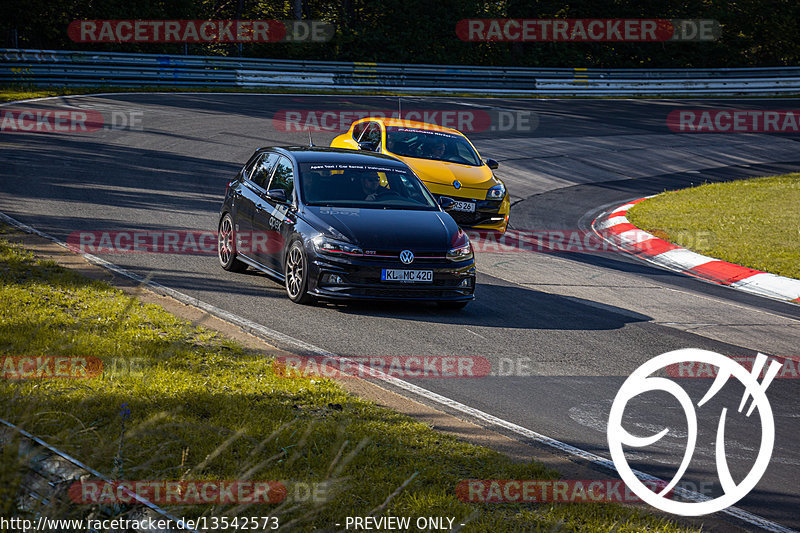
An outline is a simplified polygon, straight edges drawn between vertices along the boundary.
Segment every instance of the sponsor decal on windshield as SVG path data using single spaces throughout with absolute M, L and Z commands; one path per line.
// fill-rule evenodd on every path
M 392 172 L 405 174 L 408 172 L 402 168 L 390 167 L 383 167 L 367 165 L 341 164 L 335 163 L 333 164 L 314 164 L 309 166 L 309 170 L 313 171 L 316 170 L 358 170 L 365 171 L 388 172 Z
M 424 129 L 401 127 L 387 127 L 387 132 L 414 133 L 432 136 L 439 136 L 451 139 L 457 139 L 461 136 L 455 134 L 429 129 Z

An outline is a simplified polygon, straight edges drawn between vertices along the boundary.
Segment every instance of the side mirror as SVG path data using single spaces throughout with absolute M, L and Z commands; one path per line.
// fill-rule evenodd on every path
M 486 159 L 486 164 L 490 169 L 494 170 L 498 168 L 499 164 L 496 160 L 492 159 Z
M 267 193 L 267 197 L 272 200 L 277 201 L 283 203 L 288 203 L 287 197 L 285 191 L 282 189 L 270 189 Z
M 438 200 L 439 206 L 445 211 L 450 211 L 454 206 L 456 202 L 453 198 L 448 197 L 444 196 L 440 196 Z
M 377 149 L 377 143 L 372 142 L 368 141 L 363 141 L 358 143 L 359 147 L 360 150 L 371 151 L 376 151 Z

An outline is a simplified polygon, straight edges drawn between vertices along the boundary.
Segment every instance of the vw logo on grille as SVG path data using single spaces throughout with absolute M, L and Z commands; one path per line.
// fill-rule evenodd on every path
M 414 255 L 412 251 L 408 250 L 403 250 L 400 254 L 400 259 L 403 264 L 411 264 L 414 260 Z
M 461 184 L 458 180 L 454 180 L 453 185 L 455 189 L 460 189 L 462 185 Z

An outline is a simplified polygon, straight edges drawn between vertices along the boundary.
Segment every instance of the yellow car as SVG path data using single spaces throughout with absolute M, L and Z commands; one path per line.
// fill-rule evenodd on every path
M 442 196 L 451 198 L 456 201 L 447 211 L 460 226 L 505 232 L 508 223 L 510 207 L 509 197 L 504 183 L 492 174 L 499 164 L 490 158 L 484 162 L 470 141 L 460 131 L 426 123 L 390 118 L 364 118 L 353 123 L 348 131 L 332 140 L 331 147 L 373 151 L 392 156 L 406 163 L 420 178 L 437 199 Z

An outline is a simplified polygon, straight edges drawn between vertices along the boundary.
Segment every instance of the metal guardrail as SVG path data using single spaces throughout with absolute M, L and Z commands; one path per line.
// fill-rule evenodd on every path
M 87 479 L 110 481 L 105 476 L 4 419 L 0 418 L 0 450 L 9 446 L 18 453 L 18 466 L 22 467 L 19 477 L 18 493 L 15 501 L 17 510 L 27 516 L 38 518 L 49 512 L 59 512 L 62 499 L 67 501 L 66 494 L 70 484 Z M 169 520 L 179 527 L 168 530 L 141 529 L 136 533 L 198 533 L 183 526 L 183 521 L 169 514 L 159 507 L 135 494 L 130 495 L 134 503 L 118 505 L 110 512 L 111 506 L 94 510 L 94 518 L 124 517 L 130 521 L 147 522 L 149 517 L 156 522 L 160 520 Z M 89 528 L 90 533 L 101 533 Z M 57 520 L 57 514 L 50 517 Z
M 698 69 L 614 69 L 483 67 L 280 60 L 195 56 L 12 49 L 0 49 L 0 83 L 39 86 L 104 87 L 185 87 L 330 89 L 339 90 L 439 94 L 599 96 L 678 95 L 757 95 L 800 94 L 800 67 Z

